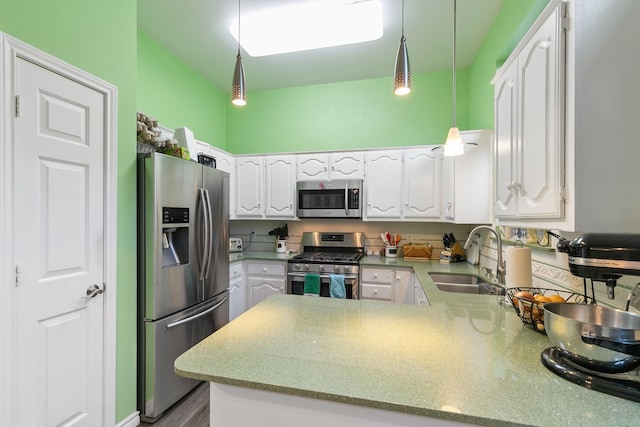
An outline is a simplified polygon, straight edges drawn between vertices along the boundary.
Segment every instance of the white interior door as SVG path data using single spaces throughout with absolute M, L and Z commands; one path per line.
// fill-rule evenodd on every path
M 18 57 L 16 61 L 16 92 L 19 97 L 20 111 L 15 120 L 14 196 L 16 285 L 15 296 L 15 393 L 18 426 L 97 426 L 103 424 L 104 310 L 104 294 L 99 294 L 87 299 L 87 290 L 92 284 L 103 290 L 104 276 L 104 190 L 105 98 L 103 94 Z

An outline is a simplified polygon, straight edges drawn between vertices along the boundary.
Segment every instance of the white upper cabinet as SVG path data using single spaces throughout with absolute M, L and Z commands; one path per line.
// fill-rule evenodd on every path
M 394 218 L 396 219 L 401 217 L 402 194 L 402 152 L 398 150 L 386 150 L 382 151 L 372 151 L 366 152 L 365 175 L 366 173 L 365 190 L 366 199 L 364 217 L 367 219 L 387 219 Z
M 295 217 L 295 162 L 296 157 L 293 155 L 280 156 L 276 155 L 265 157 L 265 173 L 266 177 L 265 188 L 265 216 L 271 218 L 291 218 Z
M 297 181 L 324 180 L 359 179 L 364 179 L 364 152 L 339 152 L 337 153 L 321 153 L 299 154 L 297 157 Z
M 404 149 L 403 157 L 402 210 L 402 218 L 408 220 L 440 220 L 442 214 L 441 203 L 442 187 L 441 183 L 442 163 L 440 156 L 435 154 L 430 148 Z
M 441 219 L 441 158 L 433 153 L 430 148 L 418 148 L 420 149 L 390 150 L 380 150 L 365 152 L 365 175 L 366 197 L 364 218 L 368 220 L 377 220 L 400 219 L 412 221 L 433 221 Z
M 551 0 L 545 9 L 494 79 L 496 104 L 496 180 L 494 212 L 497 224 L 537 228 L 547 228 L 573 232 L 640 233 L 640 190 L 636 173 L 640 150 L 635 129 L 640 113 L 639 57 L 629 53 L 636 51 L 640 34 L 637 24 L 640 19 L 640 3 L 636 0 Z
M 236 158 L 236 218 L 295 218 L 295 155 L 274 155 L 272 156 L 244 156 Z
M 443 180 L 442 184 L 443 196 L 443 216 L 445 221 L 463 224 L 482 224 L 491 222 L 491 163 L 493 130 L 488 130 L 461 131 L 462 141 L 469 144 L 476 144 L 476 147 L 461 156 L 443 157 Z
M 528 34 L 515 55 L 511 56 L 500 71 L 495 81 L 496 179 L 494 214 L 496 218 L 539 219 L 551 218 L 556 219 L 564 216 L 564 138 L 563 131 L 564 53 L 563 6 L 560 2 L 544 20 L 533 27 L 533 32 Z
M 200 141 L 196 141 L 198 149 L 198 153 L 206 154 L 216 158 L 216 168 L 225 172 L 229 173 L 229 197 L 230 219 L 235 219 L 235 158 L 232 154 L 209 145 L 208 143 Z

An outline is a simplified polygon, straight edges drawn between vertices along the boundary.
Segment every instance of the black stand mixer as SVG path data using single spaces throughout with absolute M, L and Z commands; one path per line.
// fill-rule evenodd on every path
M 587 388 L 635 401 L 640 402 L 640 315 L 621 310 L 593 305 L 557 303 L 547 303 L 544 307 L 545 330 L 554 346 L 543 351 L 541 358 L 543 365 L 563 378 Z M 623 275 L 640 275 L 640 234 L 586 234 L 571 241 L 559 237 L 558 251 L 568 253 L 571 273 L 585 279 L 585 296 L 587 291 L 586 279 L 591 279 L 593 292 L 593 281 L 606 283 L 608 298 L 613 299 L 617 280 Z M 640 299 L 637 284 L 629 299 L 634 301 L 634 308 Z

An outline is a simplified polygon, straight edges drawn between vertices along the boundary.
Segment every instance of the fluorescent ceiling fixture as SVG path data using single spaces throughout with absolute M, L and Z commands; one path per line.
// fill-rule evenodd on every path
M 243 13 L 241 20 L 241 45 L 249 55 L 256 57 L 364 42 L 379 39 L 383 33 L 382 8 L 379 0 L 356 1 L 352 0 L 326 0 L 309 2 L 251 13 Z M 229 29 L 234 38 L 238 41 L 238 24 L 236 21 Z

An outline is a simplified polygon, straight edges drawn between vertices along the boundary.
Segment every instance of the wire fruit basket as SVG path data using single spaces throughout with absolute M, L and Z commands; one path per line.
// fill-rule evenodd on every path
M 507 300 L 510 301 L 516 312 L 524 324 L 530 326 L 536 331 L 546 335 L 544 324 L 544 304 L 548 302 L 560 302 L 582 304 L 595 304 L 594 299 L 583 294 L 555 289 L 528 287 L 513 287 L 507 288 L 506 293 Z M 535 300 L 527 298 L 530 294 Z

